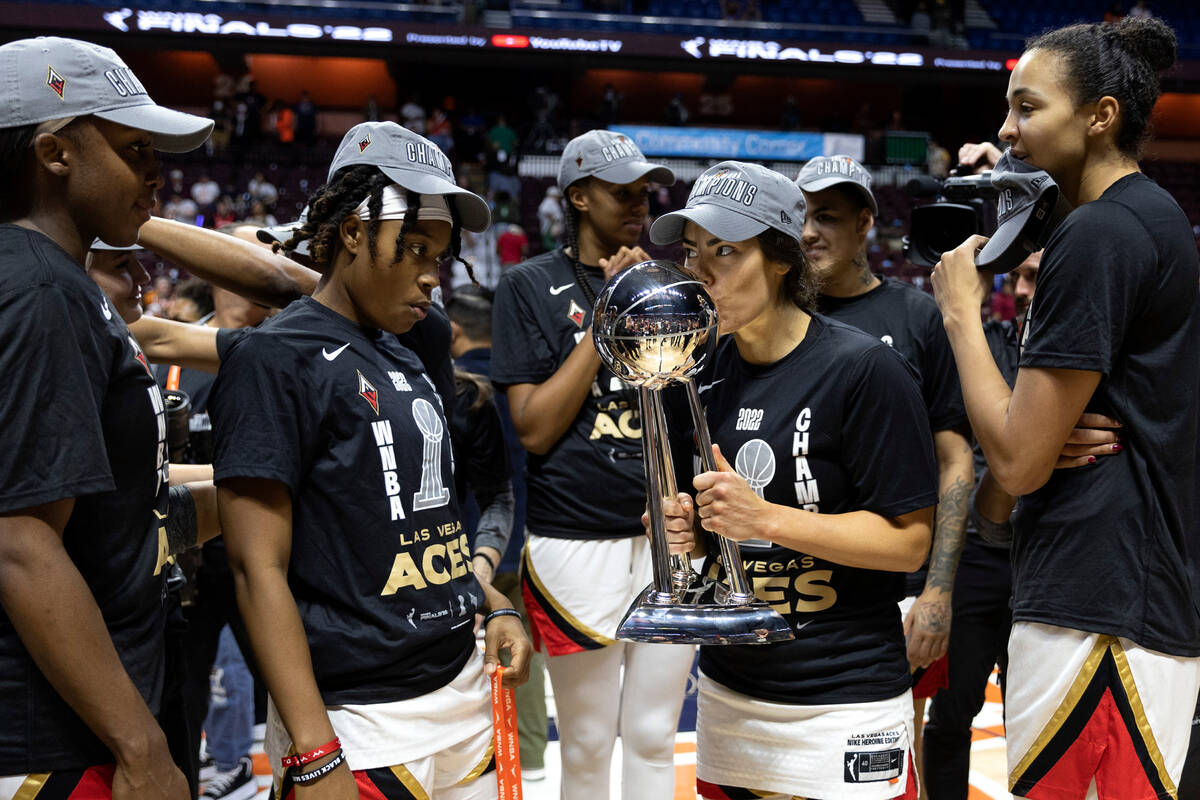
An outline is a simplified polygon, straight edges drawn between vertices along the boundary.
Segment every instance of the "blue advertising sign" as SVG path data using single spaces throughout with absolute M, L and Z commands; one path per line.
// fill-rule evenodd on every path
M 781 132 L 712 128 L 617 125 L 612 130 L 630 136 L 646 156 L 731 159 L 763 161 L 806 161 L 817 156 L 825 155 L 826 135 L 812 132 Z

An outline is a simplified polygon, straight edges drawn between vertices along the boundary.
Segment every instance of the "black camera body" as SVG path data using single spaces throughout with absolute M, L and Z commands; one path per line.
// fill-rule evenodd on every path
M 953 176 L 942 181 L 926 176 L 911 179 L 906 185 L 906 191 L 913 197 L 937 196 L 935 202 L 912 208 L 909 232 L 903 239 L 903 251 L 906 258 L 915 265 L 929 269 L 935 266 L 943 253 L 956 248 L 972 235 L 981 234 L 990 235 L 996 227 L 994 206 L 998 193 L 991 183 L 991 171 L 986 171 L 976 175 Z

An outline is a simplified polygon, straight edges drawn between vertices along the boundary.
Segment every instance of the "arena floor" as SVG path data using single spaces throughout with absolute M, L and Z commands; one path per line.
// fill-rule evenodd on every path
M 988 687 L 987 702 L 975 721 L 973 735 L 970 800 L 1012 800 L 1007 790 L 1002 708 L 999 689 L 994 678 Z M 674 800 L 695 800 L 695 697 L 693 688 L 686 700 L 676 744 L 676 788 Z M 551 737 L 546 754 L 546 777 L 541 781 L 524 781 L 524 800 L 558 800 L 561 776 L 558 745 L 553 724 L 554 707 L 551 686 L 546 680 L 548 707 L 551 718 Z M 261 725 L 256 731 L 260 737 L 254 747 L 255 768 L 261 789 L 257 800 L 267 797 L 270 771 L 261 747 Z M 619 798 L 620 748 L 618 743 L 613 761 L 613 798 Z

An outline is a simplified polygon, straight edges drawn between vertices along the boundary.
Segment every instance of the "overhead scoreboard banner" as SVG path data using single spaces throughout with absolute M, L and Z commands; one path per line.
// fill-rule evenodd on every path
M 848 155 L 862 162 L 865 150 L 865 138 L 856 134 L 788 132 L 717 128 L 617 125 L 611 129 L 625 135 L 634 141 L 645 155 L 652 157 L 667 157 L 761 161 L 806 161 L 821 155 Z

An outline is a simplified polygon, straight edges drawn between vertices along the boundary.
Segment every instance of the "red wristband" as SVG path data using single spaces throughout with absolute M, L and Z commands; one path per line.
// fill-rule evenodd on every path
M 341 748 L 340 738 L 335 737 L 333 740 L 319 747 L 305 753 L 289 756 L 285 756 L 280 760 L 284 769 L 304 765 L 310 763 L 330 754 Z

